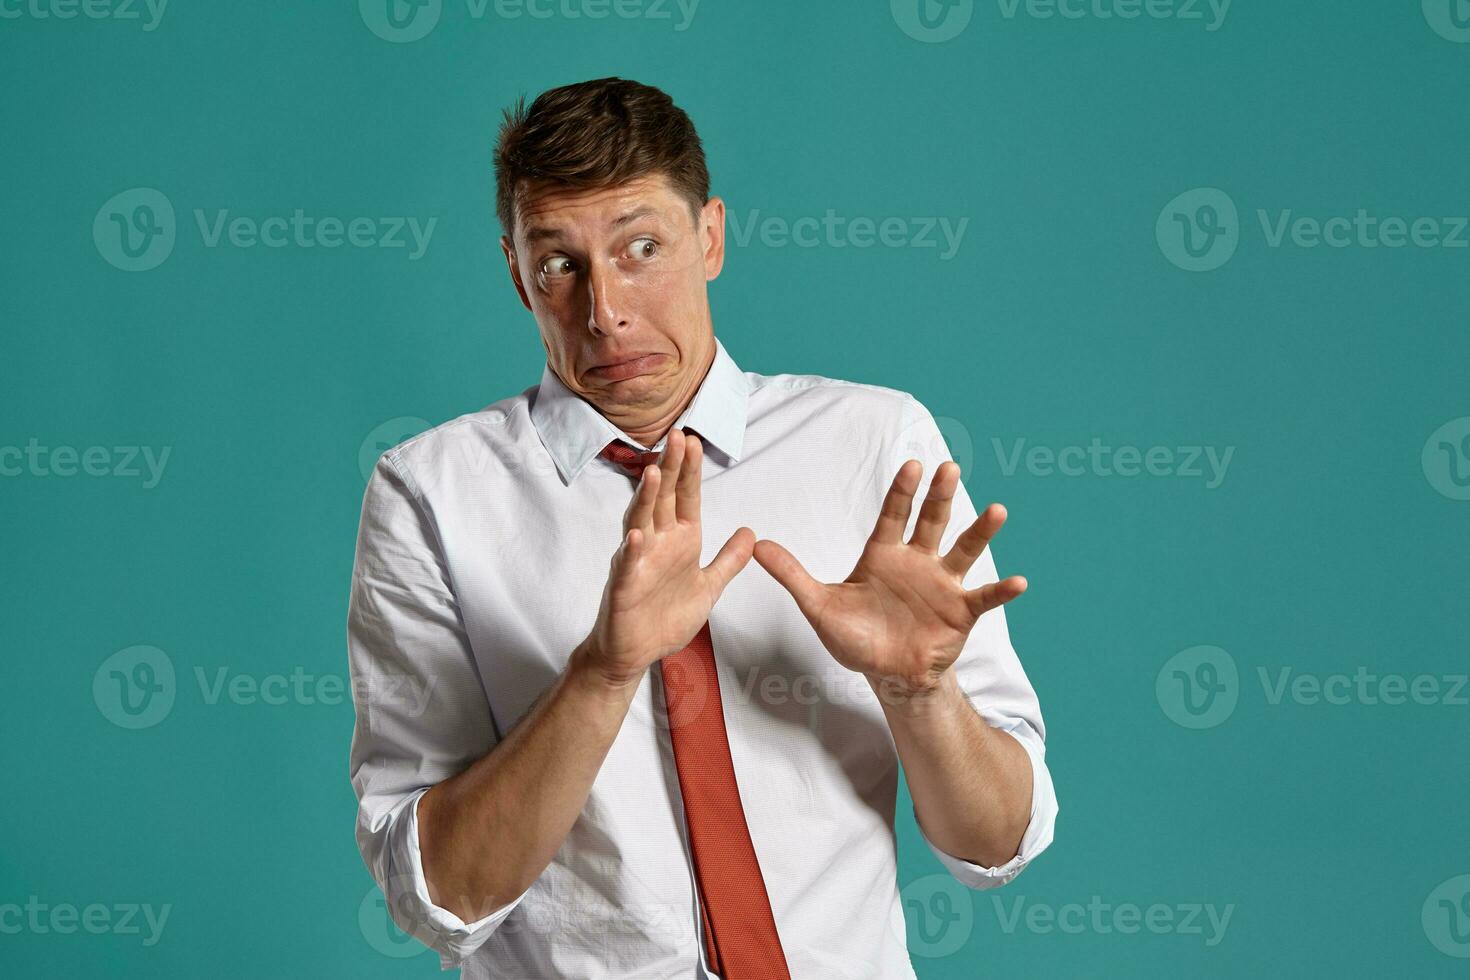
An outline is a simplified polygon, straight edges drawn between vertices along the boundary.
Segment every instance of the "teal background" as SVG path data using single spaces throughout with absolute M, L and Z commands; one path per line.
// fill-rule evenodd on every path
M 1014 643 L 1041 699 L 1061 811 L 1052 848 L 1000 892 L 959 892 L 960 911 L 925 900 L 939 870 L 900 799 L 901 874 L 920 977 L 1451 977 L 1469 972 L 1466 705 L 1272 702 L 1257 673 L 1463 675 L 1467 669 L 1466 547 L 1470 505 L 1454 488 L 1470 459 L 1430 437 L 1470 426 L 1470 249 L 1271 246 L 1256 215 L 1448 217 L 1470 214 L 1464 98 L 1470 48 L 1432 29 L 1436 2 L 1234 3 L 1219 30 L 1179 18 L 1043 18 L 977 2 L 963 31 L 933 44 L 905 33 L 906 2 L 701 3 L 684 31 L 679 18 L 473 17 L 464 0 L 446 0 L 434 29 L 410 44 L 380 39 L 353 2 L 257 4 L 172 0 L 153 31 L 138 20 L 36 17 L 32 6 L 1 20 L 0 447 L 168 447 L 162 479 L 58 474 L 29 466 L 0 478 L 5 608 L 0 733 L 10 791 L 0 813 L 0 903 L 171 905 L 159 942 L 138 935 L 0 931 L 0 974 L 7 976 L 439 976 L 437 959 L 387 927 L 352 837 L 351 703 L 208 704 L 194 672 L 345 678 L 344 610 L 366 458 L 392 441 L 536 384 L 543 360 L 534 324 L 516 300 L 497 245 L 490 153 L 501 109 L 520 94 L 612 73 L 664 87 L 694 118 L 731 217 L 967 218 L 960 249 L 735 243 L 712 293 L 716 330 L 743 368 L 848 378 L 913 391 L 940 419 L 975 501 L 1003 500 L 1012 516 L 995 548 L 1003 573 L 1026 573 L 1032 589 L 1008 611 Z M 429 249 L 204 247 L 193 210 L 263 218 L 300 208 L 312 215 L 438 218 Z M 1235 447 L 1225 480 L 1005 468 L 995 445 L 1085 446 Z M 1017 904 L 1055 909 L 1087 903 L 1234 906 L 1225 936 L 1107 930 L 1005 926 Z M 177 211 L 177 245 L 156 269 L 127 273 L 111 264 L 91 229 L 105 201 L 134 187 L 157 188 Z M 1154 226 L 1172 198 L 1199 187 L 1222 189 L 1239 209 L 1238 251 L 1212 272 L 1179 269 Z M 139 644 L 159 648 L 178 672 L 176 703 L 160 723 L 133 731 L 112 722 L 92 686 L 110 655 Z M 1224 649 L 1238 670 L 1233 714 L 1196 730 L 1171 721 L 1169 658 L 1203 644 Z M 923 956 L 919 930 L 957 949 Z

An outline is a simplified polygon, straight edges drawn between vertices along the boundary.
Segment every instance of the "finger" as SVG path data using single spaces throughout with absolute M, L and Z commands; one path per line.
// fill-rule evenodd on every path
M 912 499 L 917 489 L 919 479 L 922 474 L 922 463 L 910 458 L 902 464 L 895 476 L 885 497 L 870 540 L 887 544 L 901 544 L 911 511 Z
M 702 445 L 699 439 L 691 433 L 686 440 L 686 453 L 684 465 L 680 472 L 676 492 L 675 516 L 678 521 L 698 524 L 700 520 L 700 511 L 701 501 L 700 488 L 702 471 Z
M 630 528 L 635 527 L 641 528 L 646 536 L 653 531 L 652 517 L 655 499 L 661 476 L 659 467 L 651 463 L 643 468 L 625 525 Z
M 623 518 L 623 528 L 625 536 L 629 527 L 633 526 L 632 517 L 639 502 L 644 482 L 642 469 L 635 473 L 629 472 L 635 481 L 634 486 L 634 492 L 630 497 L 624 511 Z
M 632 565 L 641 555 L 646 538 L 641 528 L 635 527 L 628 530 L 625 537 L 625 546 L 624 553 L 625 565 Z
M 998 503 L 992 503 L 977 518 L 973 523 L 960 534 L 947 554 L 941 560 L 946 569 L 963 578 L 1008 518 L 1006 508 Z
M 756 560 L 769 574 L 791 594 L 804 614 L 808 614 L 818 608 L 825 586 L 810 575 L 796 558 L 782 546 L 770 539 L 763 539 L 756 542 L 753 553 Z
M 754 531 L 747 527 L 741 527 L 731 536 L 712 560 L 704 569 L 709 575 L 715 601 L 717 600 L 731 580 L 746 566 L 751 558 L 756 537 Z
M 946 461 L 941 463 L 935 471 L 909 544 L 931 554 L 936 553 L 945 530 L 949 522 L 952 501 L 958 485 L 959 465 L 952 461 Z
M 1011 576 L 1003 580 L 966 592 L 965 598 L 970 611 L 977 619 L 985 613 L 1014 599 L 1026 591 L 1028 584 L 1023 576 Z
M 669 431 L 665 447 L 659 460 L 660 482 L 655 504 L 653 518 L 654 527 L 660 531 L 672 526 L 675 519 L 675 493 L 685 453 L 685 436 L 682 430 L 676 428 Z
M 640 528 L 626 528 L 619 548 L 615 550 L 610 561 L 610 577 L 616 581 L 624 577 L 642 553 L 644 538 Z

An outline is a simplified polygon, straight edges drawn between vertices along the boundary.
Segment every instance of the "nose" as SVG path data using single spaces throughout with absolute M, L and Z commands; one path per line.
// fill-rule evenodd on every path
M 590 265 L 587 276 L 590 305 L 588 326 L 595 333 L 605 335 L 613 333 L 627 326 L 626 305 L 624 301 L 623 284 L 619 282 L 617 271 L 595 262 Z

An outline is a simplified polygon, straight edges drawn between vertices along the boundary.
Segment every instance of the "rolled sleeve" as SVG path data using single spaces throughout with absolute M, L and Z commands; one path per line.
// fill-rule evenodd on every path
M 397 876 L 397 901 L 388 899 L 398 925 L 440 954 L 441 969 L 448 970 L 459 967 L 466 958 L 481 946 L 522 901 L 525 893 L 477 920 L 467 923 L 454 913 L 435 904 L 429 896 L 419 843 L 417 809 L 419 800 L 427 792 L 426 788 L 413 793 L 403 808 L 401 833 L 394 833 L 392 841 L 394 867 L 403 869 L 403 874 Z
M 934 844 L 919 825 L 920 836 L 949 873 L 967 887 L 979 890 L 994 888 L 1007 884 L 1020 874 L 1033 859 L 1049 846 L 1052 841 L 1058 807 L 1050 774 L 1044 759 L 1044 743 L 1023 721 L 1006 732 L 1016 738 L 1025 750 L 1031 763 L 1033 776 L 1032 797 L 1029 823 L 1020 843 L 1017 854 L 1004 864 L 993 867 L 985 867 L 951 855 Z M 916 810 L 914 814 L 916 825 L 918 821 Z
M 496 728 L 427 509 L 391 450 L 376 465 L 365 493 L 349 602 L 347 632 L 350 677 L 356 715 L 350 754 L 350 776 L 359 803 L 356 836 L 363 859 L 384 897 L 389 915 L 399 928 L 439 953 L 442 968 L 453 969 L 485 942 L 518 905 L 525 893 L 470 924 L 430 899 L 420 848 L 418 802 L 430 788 L 468 768 L 497 744 Z
M 918 825 L 921 837 L 951 875 L 972 889 L 996 888 L 1011 881 L 1053 841 L 1058 805 L 1053 781 L 1045 760 L 1046 728 L 1036 694 L 1011 643 L 1004 607 L 989 610 L 977 622 L 952 668 L 967 700 L 989 725 L 1014 737 L 1023 747 L 1031 764 L 1033 777 L 1029 823 L 1014 857 L 997 867 L 984 867 L 951 855 L 937 847 Z M 924 468 L 914 500 L 923 500 L 938 465 L 953 458 L 936 421 L 927 408 L 911 395 L 906 395 L 890 473 L 895 472 L 906 459 L 918 458 Z M 979 517 L 962 479 L 955 488 L 950 521 L 941 537 L 938 554 L 946 554 L 960 534 Z M 987 547 L 967 571 L 963 583 L 968 590 L 1000 580 L 992 548 Z M 920 512 L 917 506 L 912 509 L 909 526 L 911 532 Z

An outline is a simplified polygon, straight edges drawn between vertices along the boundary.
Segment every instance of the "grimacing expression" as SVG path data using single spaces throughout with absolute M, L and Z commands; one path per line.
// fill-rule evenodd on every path
M 724 203 L 714 196 L 700 210 L 697 223 L 688 200 L 675 192 L 662 174 L 654 174 L 608 188 L 585 190 L 559 188 L 522 190 L 518 197 L 513 243 L 503 235 L 501 241 L 519 296 L 536 319 L 551 367 L 567 387 L 613 418 L 653 416 L 696 389 L 713 351 L 713 331 L 706 284 L 720 274 L 724 255 Z

